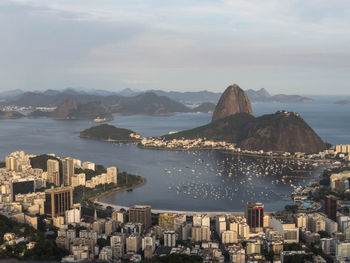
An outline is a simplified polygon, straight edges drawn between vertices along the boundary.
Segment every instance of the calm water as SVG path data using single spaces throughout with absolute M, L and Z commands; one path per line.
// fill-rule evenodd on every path
M 279 169 L 280 163 L 267 163 L 262 159 L 241 158 L 218 152 L 196 152 L 162 151 L 140 149 L 133 145 L 119 145 L 91 140 L 82 139 L 78 137 L 80 131 L 93 125 L 91 121 L 58 121 L 46 119 L 22 119 L 16 120 L 0 120 L 0 156 L 3 160 L 6 154 L 16 150 L 23 150 L 28 153 L 38 154 L 45 153 L 55 153 L 60 156 L 69 156 L 102 164 L 106 166 L 115 165 L 122 171 L 126 171 L 146 177 L 148 181 L 146 185 L 131 192 L 118 193 L 104 198 L 106 202 L 124 205 L 132 205 L 138 203 L 149 204 L 158 209 L 165 209 L 209 211 L 242 211 L 246 201 L 263 201 L 267 210 L 274 210 L 281 209 L 291 201 L 285 198 L 292 190 L 290 184 L 299 185 L 306 185 L 318 174 L 319 170 L 310 175 L 307 180 L 297 179 L 287 180 L 286 184 L 276 183 L 286 172 Z M 299 112 L 324 140 L 334 144 L 339 143 L 350 143 L 350 106 L 329 104 L 325 103 L 298 105 L 266 104 L 253 104 L 254 111 L 256 116 L 282 109 Z M 145 136 L 155 136 L 164 134 L 170 131 L 187 129 L 208 123 L 212 117 L 208 114 L 179 114 L 168 117 L 132 116 L 117 116 L 111 124 L 121 127 L 131 129 Z M 275 175 L 270 171 L 266 177 L 265 172 L 268 167 L 275 167 Z

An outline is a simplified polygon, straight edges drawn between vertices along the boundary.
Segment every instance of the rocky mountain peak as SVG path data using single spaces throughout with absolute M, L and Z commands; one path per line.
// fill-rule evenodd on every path
M 217 104 L 213 114 L 212 121 L 215 121 L 226 117 L 232 115 L 239 113 L 245 113 L 253 115 L 252 107 L 249 99 L 247 95 L 237 84 L 233 84 L 227 88 L 221 96 Z

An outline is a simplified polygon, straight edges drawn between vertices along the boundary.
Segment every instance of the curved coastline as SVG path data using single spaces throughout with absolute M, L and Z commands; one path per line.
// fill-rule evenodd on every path
M 172 214 L 185 214 L 189 216 L 192 216 L 198 214 L 218 215 L 228 215 L 240 216 L 244 215 L 244 212 L 240 211 L 237 212 L 233 211 L 188 211 L 174 210 L 156 209 L 152 209 L 152 213 L 157 214 L 165 213 Z M 99 201 L 95 201 L 95 203 L 104 207 L 105 209 L 109 206 L 116 210 L 125 209 L 123 210 L 127 210 L 131 207 L 126 206 L 122 206 L 103 202 Z M 273 211 L 271 212 L 270 211 L 265 213 L 269 213 L 273 213 Z
M 138 183 L 130 186 L 122 187 L 116 187 L 102 193 L 100 193 L 95 196 L 90 198 L 90 202 L 91 201 L 99 203 L 99 198 L 107 196 L 111 194 L 112 194 L 125 191 L 137 189 L 137 188 L 141 187 L 147 183 L 147 179 L 143 177 L 141 177 L 141 182 Z
M 207 151 L 211 151 L 215 152 L 216 151 L 228 154 L 243 156 L 247 156 L 260 158 L 277 159 L 289 159 L 306 161 L 311 162 L 315 162 L 324 164 L 331 165 L 332 161 L 327 159 L 307 159 L 298 157 L 288 156 L 273 155 L 273 156 L 261 154 L 248 153 L 240 152 L 228 151 L 230 150 L 220 148 L 202 147 L 186 149 L 187 148 L 172 148 L 162 147 L 144 146 L 140 144 L 140 143 L 136 141 L 116 140 L 107 140 L 95 138 L 87 137 L 83 137 L 79 136 L 80 138 L 85 139 L 89 139 L 103 142 L 116 143 L 129 144 L 133 144 L 137 146 L 137 147 L 141 149 L 161 151 L 180 151 L 184 152 Z

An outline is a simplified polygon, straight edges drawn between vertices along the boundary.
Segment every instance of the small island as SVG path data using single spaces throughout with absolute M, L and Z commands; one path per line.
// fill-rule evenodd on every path
M 131 130 L 128 129 L 118 128 L 112 125 L 106 124 L 103 124 L 89 128 L 85 130 L 80 133 L 80 138 L 94 139 L 113 142 L 134 143 L 139 142 L 141 138 L 142 137 Z
M 341 101 L 336 101 L 335 104 L 344 105 L 350 105 L 350 100 L 339 100 Z

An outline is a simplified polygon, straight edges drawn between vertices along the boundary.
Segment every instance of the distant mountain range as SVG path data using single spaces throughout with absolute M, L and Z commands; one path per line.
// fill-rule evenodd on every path
M 57 106 L 70 98 L 74 98 L 81 103 L 85 103 L 93 101 L 101 101 L 105 104 L 112 103 L 118 104 L 124 97 L 135 97 L 144 94 L 153 93 L 159 96 L 164 96 L 174 101 L 180 102 L 184 104 L 197 105 L 206 102 L 208 102 L 216 104 L 222 93 L 217 93 L 208 91 L 188 92 L 153 90 L 145 91 L 133 90 L 128 88 L 118 92 L 114 92 L 102 90 L 86 90 L 69 88 L 64 90 L 53 90 L 26 92 L 20 90 L 8 91 L 0 93 L 1 103 L 3 105 L 32 106 L 40 107 L 51 106 Z M 292 103 L 310 103 L 314 102 L 312 99 L 297 95 L 283 95 L 285 94 L 271 95 L 266 89 L 254 90 L 250 89 L 245 91 L 251 102 L 269 102 Z
M 47 117 L 57 119 L 85 119 L 104 118 L 108 120 L 113 119 L 113 114 L 134 115 L 132 114 L 160 115 L 162 116 L 177 113 L 202 112 L 207 113 L 212 113 L 221 94 L 207 91 L 191 92 L 170 92 L 158 90 L 143 92 L 129 89 L 125 89 L 119 92 L 113 92 L 101 90 L 81 90 L 69 88 L 61 91 L 57 90 L 53 90 L 26 92 L 20 90 L 16 90 L 0 93 L 0 106 L 37 107 L 59 107 L 53 112 L 48 112 L 36 110 L 26 116 L 32 118 Z M 257 91 L 251 90 L 246 91 L 249 98 L 254 102 L 271 102 L 294 103 L 307 103 L 314 102 L 310 99 L 296 95 L 277 95 L 271 96 L 264 88 Z M 25 115 L 11 113 L 13 114 L 2 114 L 2 118 L 18 118 Z
M 197 104 L 205 102 L 210 102 L 216 104 L 221 95 L 220 91 L 217 93 L 208 91 L 188 92 L 165 91 L 159 90 L 150 90 L 150 92 L 153 92 L 158 95 L 162 96 L 166 96 L 174 100 L 187 104 Z M 249 98 L 251 102 L 269 102 L 292 103 L 313 103 L 314 101 L 312 99 L 298 95 L 286 95 L 282 94 L 272 95 L 265 89 L 263 88 L 257 91 L 250 89 L 245 91 Z M 134 91 L 130 89 L 125 89 L 118 93 L 119 94 L 125 96 L 134 96 L 143 92 L 139 91 Z

